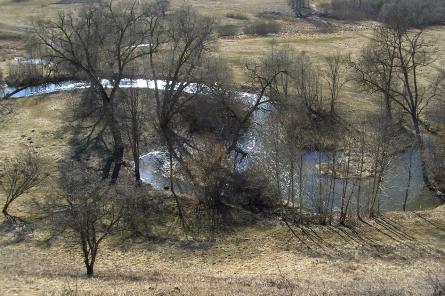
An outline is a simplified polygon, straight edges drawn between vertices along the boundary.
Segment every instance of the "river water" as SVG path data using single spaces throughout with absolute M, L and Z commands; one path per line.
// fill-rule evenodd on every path
M 404 151 L 393 157 L 385 172 L 385 177 L 381 187 L 380 198 L 381 202 L 380 207 L 383 211 L 401 210 L 405 197 L 411 158 L 412 156 L 410 189 L 408 195 L 407 210 L 437 207 L 442 201 L 424 189 L 419 155 L 418 151 Z M 315 207 L 321 179 L 329 177 L 320 175 L 318 167 L 319 162 L 329 161 L 328 153 L 313 151 L 306 151 L 303 157 L 304 168 L 303 181 L 303 191 L 304 201 L 307 207 Z M 141 179 L 159 190 L 168 188 L 169 184 L 168 171 L 169 173 L 168 159 L 166 153 L 161 151 L 154 151 L 141 155 L 140 162 Z M 21 91 L 11 97 L 19 98 L 65 91 L 84 89 L 89 87 L 88 83 L 72 81 L 68 81 L 60 83 L 31 87 Z M 238 163 L 237 167 L 240 171 L 245 168 L 253 161 L 258 161 L 255 151 L 259 147 L 257 130 L 251 130 L 241 138 L 240 143 L 244 150 L 252 155 Z M 133 87 L 154 89 L 155 85 L 154 80 L 137 79 L 133 80 L 123 79 L 119 87 L 126 88 Z M 337 179 L 335 188 L 334 208 L 339 208 L 342 190 L 342 180 Z M 257 98 L 254 94 L 239 92 L 237 97 L 247 105 Z M 371 190 L 370 178 L 362 180 L 362 198 L 368 196 Z M 266 116 L 264 111 L 259 111 L 254 114 L 254 122 L 261 124 Z M 351 207 L 353 207 L 356 197 L 354 195 L 357 190 L 357 186 L 351 185 L 347 194 L 352 196 Z M 185 91 L 190 93 L 196 91 L 199 86 L 192 83 Z M 12 92 L 15 88 L 5 87 L 0 96 Z M 166 85 L 166 81 L 158 81 L 158 86 L 161 90 Z M 103 85 L 108 85 L 110 81 L 102 80 Z

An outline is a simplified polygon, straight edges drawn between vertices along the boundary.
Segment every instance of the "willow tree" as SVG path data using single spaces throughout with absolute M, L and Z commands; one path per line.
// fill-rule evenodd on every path
M 34 27 L 34 34 L 37 44 L 42 47 L 44 52 L 42 58 L 49 62 L 61 73 L 68 73 L 74 78 L 88 82 L 101 104 L 99 122 L 93 123 L 93 128 L 103 123 L 108 129 L 113 141 L 112 155 L 104 169 L 105 176 L 108 176 L 114 162 L 111 178 L 112 183 L 117 182 L 124 155 L 124 141 L 117 113 L 117 99 L 122 79 L 129 75 L 128 69 L 140 59 L 156 50 L 157 45 L 146 46 L 147 43 L 152 41 L 152 19 L 156 14 L 151 6 L 143 6 L 137 1 L 122 2 L 118 5 L 114 5 L 111 1 L 85 6 L 77 12 L 71 13 L 60 12 L 54 20 L 39 20 Z

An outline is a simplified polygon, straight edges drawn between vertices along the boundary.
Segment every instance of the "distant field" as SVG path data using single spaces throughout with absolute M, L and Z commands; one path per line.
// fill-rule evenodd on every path
M 244 13 L 250 16 L 254 16 L 258 13 L 264 12 L 266 11 L 271 12 L 275 12 L 286 13 L 290 14 L 290 11 L 287 5 L 287 0 L 235 0 L 226 1 L 210 0 L 191 0 L 187 1 L 179 0 L 172 0 L 173 6 L 179 6 L 184 3 L 188 3 L 199 9 L 203 13 L 214 16 L 218 17 L 222 17 L 229 13 Z
M 172 8 L 178 7 L 186 3 L 191 5 L 202 13 L 215 17 L 220 25 L 233 25 L 239 28 L 243 28 L 258 18 L 272 18 L 282 25 L 282 33 L 272 36 L 263 37 L 244 35 L 234 37 L 220 38 L 217 42 L 219 53 L 227 60 L 233 71 L 235 80 L 240 86 L 246 82 L 244 67 L 246 61 L 260 57 L 269 51 L 273 43 L 279 46 L 288 45 L 298 52 L 303 51 L 317 63 L 321 63 L 324 56 L 330 55 L 336 52 L 349 53 L 353 56 L 358 54 L 360 50 L 368 41 L 375 23 L 370 22 L 347 23 L 329 19 L 312 18 L 302 19 L 293 18 L 287 4 L 287 0 L 239 0 L 225 1 L 203 0 L 172 0 Z M 12 0 L 0 0 L 0 68 L 6 73 L 8 60 L 16 56 L 25 55 L 23 44 L 24 31 L 35 17 L 53 17 L 61 10 L 67 10 L 79 7 L 79 1 L 56 1 L 44 0 L 17 2 Z M 353 87 L 346 90 L 341 103 L 346 106 L 345 115 L 353 119 L 360 113 L 365 113 L 374 109 L 368 98 L 362 94 L 358 94 L 356 89 Z M 445 63 L 445 52 L 441 49 L 445 48 L 445 27 L 436 27 L 427 30 L 426 36 L 439 51 L 435 61 L 435 66 L 439 67 Z M 327 0 L 317 0 L 310 3 L 316 5 Z M 432 78 L 427 72 L 425 77 Z M 260 14 L 267 13 L 267 17 Z

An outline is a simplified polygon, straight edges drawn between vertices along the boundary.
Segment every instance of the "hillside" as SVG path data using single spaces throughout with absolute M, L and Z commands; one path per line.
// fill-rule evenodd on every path
M 0 218 L 0 290 L 2 295 L 56 295 L 65 296 L 110 295 L 284 295 L 443 295 L 445 288 L 445 207 L 442 193 L 445 180 L 445 99 L 445 26 L 438 25 L 402 30 L 388 26 L 379 32 L 382 24 L 370 18 L 341 20 L 321 9 L 332 1 L 311 0 L 306 17 L 296 18 L 285 0 L 189 0 L 173 0 L 165 13 L 143 13 L 134 19 L 130 2 L 119 2 L 129 13 L 89 10 L 102 22 L 77 14 L 86 1 L 30 1 L 0 0 L 0 87 L 25 88 L 19 95 L 0 100 L 0 183 L 0 204 L 2 208 L 15 192 L 7 189 L 30 175 L 35 161 L 37 183 L 17 196 Z M 59 12 L 74 12 L 72 32 L 52 35 L 58 28 L 32 23 L 41 18 L 56 20 Z M 42 53 L 28 44 L 32 35 L 43 43 L 51 62 L 26 62 L 32 51 Z M 391 43 L 392 55 L 390 79 L 384 91 L 367 81 L 387 79 L 385 50 L 376 47 Z M 87 81 L 84 86 L 53 93 L 50 87 L 67 81 Z M 35 67 L 44 87 L 27 86 L 26 71 Z M 148 54 L 148 41 L 133 37 L 145 34 L 160 44 Z M 94 31 L 92 42 L 84 48 L 85 26 Z M 163 24 L 154 30 L 139 30 L 155 19 Z M 59 45 L 73 57 L 67 58 L 51 47 Z M 117 33 L 129 29 L 128 38 L 115 38 Z M 114 55 L 135 60 L 123 65 Z M 40 28 L 41 37 L 29 34 L 31 28 Z M 23 81 L 10 79 L 23 70 Z M 94 273 L 85 268 L 92 261 Z M 127 16 L 131 21 L 120 29 Z

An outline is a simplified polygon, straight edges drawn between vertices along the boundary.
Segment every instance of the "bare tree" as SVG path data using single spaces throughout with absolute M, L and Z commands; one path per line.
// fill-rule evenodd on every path
M 143 134 L 143 128 L 144 124 L 147 120 L 147 113 L 145 101 L 142 96 L 139 89 L 131 88 L 122 95 L 122 109 L 121 120 L 124 132 L 130 147 L 134 165 L 134 174 L 136 185 L 141 183 L 139 162 L 140 154 L 140 147 Z
M 294 80 L 296 94 L 299 98 L 303 99 L 308 115 L 311 116 L 322 117 L 325 112 L 323 104 L 322 89 L 320 78 L 321 74 L 317 69 L 312 63 L 310 58 L 304 53 L 301 53 L 297 58 L 295 63 L 295 67 L 292 73 Z
M 347 212 L 346 208 L 347 192 L 348 187 L 350 179 L 349 175 L 350 173 L 350 162 L 351 164 L 350 155 L 350 145 L 348 150 L 349 150 L 346 154 L 346 161 L 343 166 L 343 173 L 345 174 L 342 179 L 342 187 L 341 200 L 341 204 L 339 222 L 341 225 L 345 223 Z
M 398 78 L 400 81 L 400 87 L 391 89 L 393 93 L 392 97 L 393 101 L 401 107 L 403 111 L 409 115 L 413 126 L 417 144 L 420 152 L 421 164 L 425 186 L 431 190 L 435 191 L 434 187 L 430 181 L 429 174 L 427 167 L 427 158 L 421 130 L 422 119 L 421 118 L 427 105 L 438 96 L 438 92 L 437 85 L 443 77 L 439 76 L 438 80 L 432 85 L 425 84 L 419 76 L 420 72 L 428 67 L 431 62 L 431 54 L 429 51 L 429 45 L 423 37 L 423 31 L 416 32 L 395 30 L 394 32 L 398 63 L 397 65 L 398 71 Z
M 5 193 L 6 199 L 2 211 L 6 219 L 12 222 L 21 219 L 8 213 L 8 210 L 12 203 L 25 194 L 29 193 L 43 182 L 47 176 L 43 161 L 38 157 L 34 155 L 31 151 L 26 151 L 28 152 L 18 154 L 13 158 L 4 160 L 2 169 L 3 171 L 1 178 L 1 187 Z
M 383 98 L 384 108 L 388 121 L 391 122 L 393 115 L 393 109 L 391 96 L 392 96 L 391 90 L 394 85 L 396 78 L 396 66 L 397 60 L 396 44 L 391 29 L 383 26 L 376 29 L 369 45 L 363 49 L 359 58 L 356 62 L 352 62 L 352 66 L 355 71 L 354 77 L 357 82 L 364 87 L 364 89 L 373 93 L 379 93 Z
M 55 21 L 40 21 L 35 24 L 34 33 L 38 44 L 42 46 L 45 50 L 43 58 L 51 63 L 61 71 L 67 71 L 79 79 L 87 81 L 100 99 L 102 106 L 102 115 L 99 120 L 105 122 L 113 139 L 113 148 L 112 157 L 105 169 L 105 175 L 107 175 L 113 161 L 114 165 L 111 177 L 111 182 L 116 183 L 120 171 L 124 154 L 124 142 L 116 112 L 116 98 L 122 79 L 127 75 L 126 70 L 141 58 L 156 50 L 157 44 L 152 43 L 151 35 L 152 31 L 151 22 L 153 14 L 150 7 L 144 7 L 137 1 L 133 1 L 117 6 L 108 1 L 100 4 L 86 6 L 76 14 L 60 12 Z M 108 83 L 104 82 L 105 77 L 109 79 Z M 145 45 L 150 41 L 150 46 Z
M 387 123 L 385 113 L 378 115 L 370 125 L 366 135 L 367 139 L 366 143 L 367 149 L 367 156 L 369 160 L 366 165 L 371 178 L 370 177 L 371 187 L 371 193 L 368 194 L 367 209 L 369 217 L 371 218 L 380 213 L 380 207 L 382 194 L 382 186 L 388 166 L 391 162 L 394 155 L 393 151 L 397 151 L 401 139 L 397 136 L 401 133 Z
M 4 99 L 6 87 L 6 83 L 4 81 L 3 74 L 0 69 L 0 123 L 5 121 L 12 112 L 12 108 Z
M 436 100 L 440 91 L 439 85 L 444 78 L 440 73 L 432 83 L 426 82 L 421 77 L 421 73 L 430 68 L 433 53 L 430 44 L 425 40 L 423 31 L 415 31 L 407 30 L 402 15 L 399 20 L 393 20 L 393 26 L 380 29 L 375 32 L 375 37 L 371 43 L 372 49 L 365 50 L 360 61 L 353 66 L 358 74 L 358 80 L 372 91 L 380 92 L 384 97 L 388 118 L 394 104 L 410 117 L 413 131 L 420 154 L 422 170 L 425 186 L 431 190 L 435 190 L 429 178 L 429 173 L 427 167 L 427 158 L 421 130 L 423 121 L 422 117 L 426 108 L 431 101 Z
M 296 193 L 298 160 L 300 160 L 301 147 L 303 142 L 302 138 L 302 129 L 304 118 L 298 110 L 301 108 L 300 100 L 293 93 L 292 87 L 296 83 L 293 77 L 296 55 L 294 51 L 287 47 L 281 48 L 272 47 L 270 54 L 264 59 L 261 72 L 263 72 L 264 77 L 270 77 L 271 81 L 267 94 L 268 98 L 277 111 L 276 120 L 280 126 L 279 130 L 281 133 L 280 137 L 281 139 L 280 144 L 285 149 L 281 149 L 282 156 L 286 161 L 281 165 L 285 167 L 287 182 L 283 182 L 283 188 L 287 189 L 287 205 L 295 206 Z
M 239 139 L 249 126 L 253 118 L 254 114 L 269 104 L 278 106 L 280 100 L 286 100 L 290 90 L 290 79 L 287 72 L 290 68 L 290 53 L 286 49 L 283 51 L 277 51 L 272 47 L 270 54 L 261 59 L 252 61 L 246 63 L 246 69 L 249 79 L 251 95 L 246 102 L 246 108 L 238 112 L 231 110 L 238 123 L 232 134 L 232 140 L 228 149 L 229 153 L 234 152 L 237 156 L 241 155 L 242 158 L 248 155 L 239 144 Z
M 358 219 L 360 220 L 362 219 L 361 214 L 361 200 L 362 186 L 364 174 L 365 156 L 365 145 L 366 145 L 364 132 L 361 137 L 360 148 L 360 160 L 359 177 L 358 175 L 359 180 L 356 204 L 356 214 Z
M 162 32 L 157 32 L 157 37 L 162 42 L 164 50 L 161 55 L 157 55 L 153 49 L 149 57 L 150 70 L 155 82 L 154 95 L 156 102 L 157 127 L 162 140 L 168 151 L 170 164 L 170 189 L 177 204 L 178 213 L 182 226 L 186 228 L 185 219 L 180 201 L 175 191 L 174 172 L 173 160 L 182 162 L 192 145 L 190 141 L 181 134 L 182 130 L 178 126 L 178 116 L 183 108 L 200 94 L 204 86 L 192 83 L 199 77 L 199 71 L 204 57 L 209 51 L 213 33 L 213 20 L 198 13 L 188 6 L 184 6 L 173 14 L 168 16 Z M 164 79 L 165 85 L 160 85 L 159 79 Z M 189 88 L 194 88 L 191 94 Z
M 112 187 L 105 184 L 104 180 L 100 178 L 98 173 L 86 167 L 72 163 L 61 166 L 61 177 L 60 184 L 62 189 L 59 194 L 55 193 L 47 197 L 43 207 L 44 213 L 48 218 L 47 220 L 56 234 L 65 234 L 81 247 L 83 257 L 87 276 L 91 278 L 94 274 L 94 267 L 97 257 L 100 245 L 116 228 L 122 217 L 123 209 L 122 195 L 118 187 Z
M 349 67 L 347 63 L 348 57 L 339 53 L 334 54 L 334 55 L 326 57 L 325 61 L 326 65 L 326 68 L 324 72 L 324 78 L 327 84 L 329 90 L 330 104 L 330 111 L 331 115 L 335 115 L 335 106 L 340 96 L 343 89 L 350 78 L 349 75 Z
M 411 185 L 412 177 L 412 172 L 413 154 L 413 149 L 411 146 L 410 150 L 409 157 L 408 178 L 405 190 L 405 195 L 402 207 L 403 212 L 404 211 L 406 211 L 407 203 L 409 195 Z

